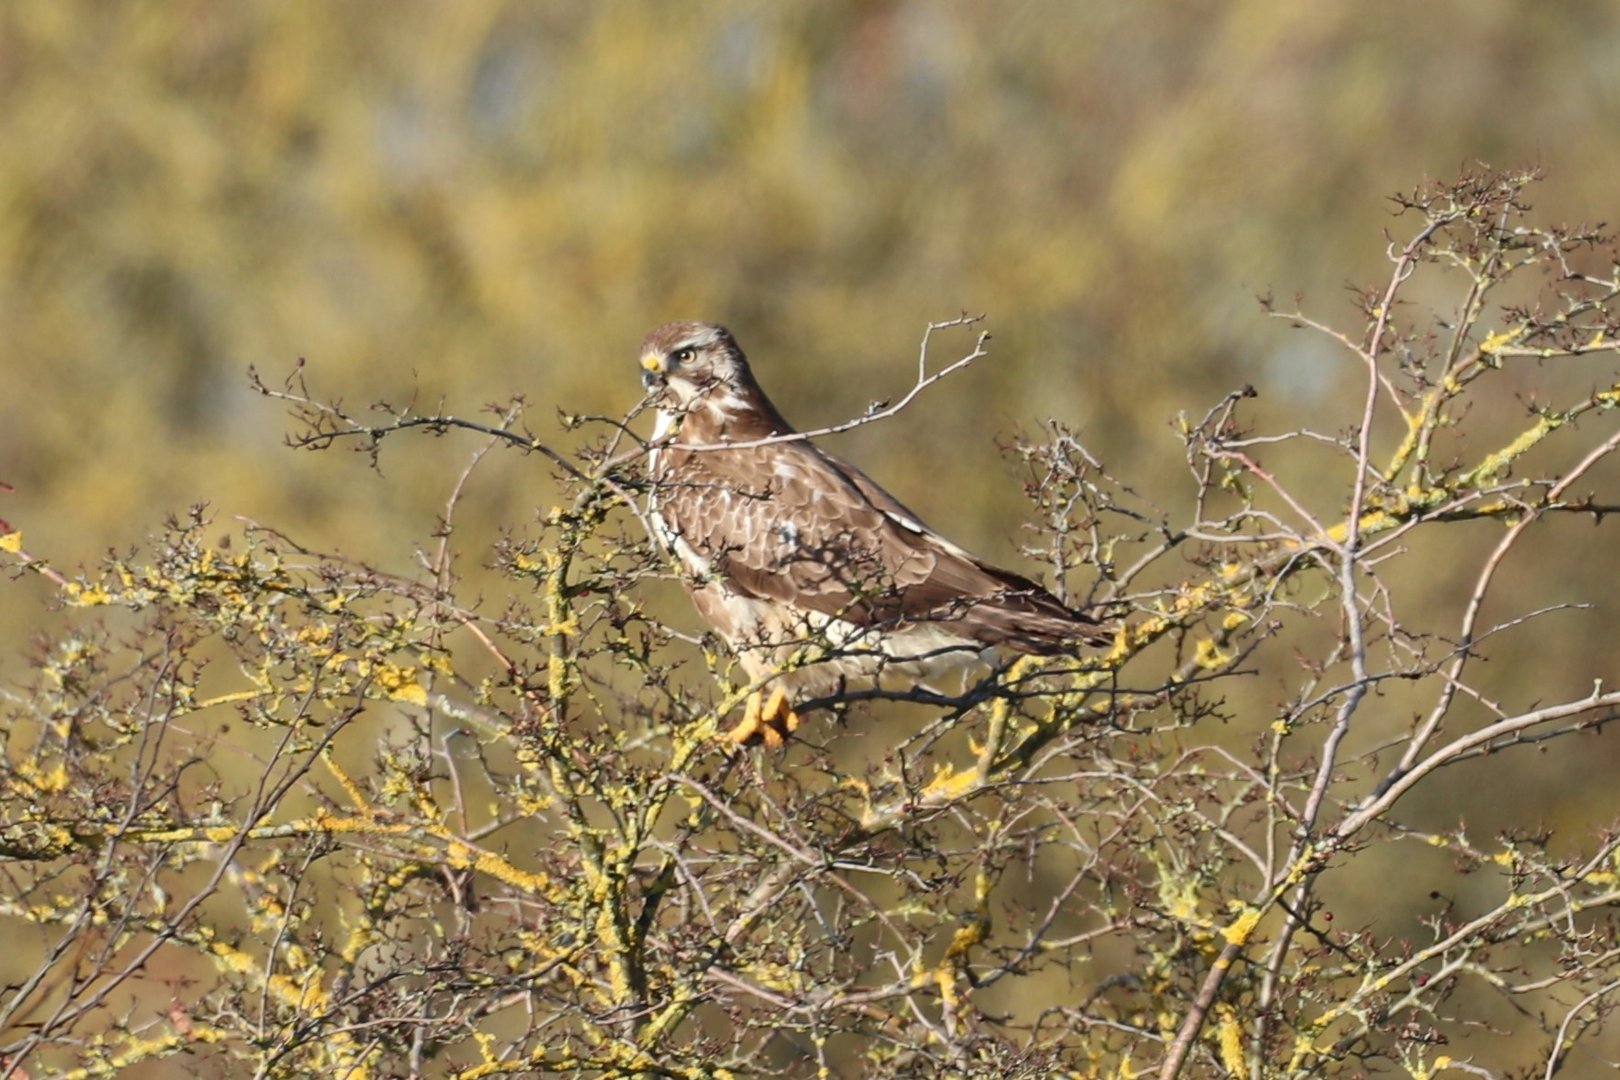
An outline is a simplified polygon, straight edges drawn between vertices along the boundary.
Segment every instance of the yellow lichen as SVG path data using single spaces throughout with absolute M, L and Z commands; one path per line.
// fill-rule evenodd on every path
M 1241 1077 L 1247 1074 L 1243 1051 L 1243 1031 L 1234 1011 L 1229 1005 L 1222 1003 L 1217 1009 L 1216 1039 L 1222 1064 L 1229 1074 L 1235 1077 Z
M 1245 906 L 1241 914 L 1221 932 L 1227 943 L 1240 946 L 1246 944 L 1261 919 L 1261 910 L 1255 907 Z

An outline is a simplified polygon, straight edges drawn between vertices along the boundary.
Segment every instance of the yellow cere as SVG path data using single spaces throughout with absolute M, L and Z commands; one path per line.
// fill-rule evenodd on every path
M 665 362 L 663 358 L 655 354 L 650 353 L 645 355 L 641 358 L 641 364 L 646 371 L 657 373 L 663 373 L 665 368 Z

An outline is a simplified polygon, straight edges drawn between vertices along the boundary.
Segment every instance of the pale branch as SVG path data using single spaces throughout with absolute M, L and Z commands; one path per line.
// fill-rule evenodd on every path
M 923 354 L 916 382 L 897 400 L 892 402 L 874 402 L 863 415 L 840 422 L 812 429 L 747 440 L 727 440 L 714 444 L 687 444 L 678 441 L 678 431 L 662 438 L 648 441 L 644 446 L 649 450 L 670 446 L 694 452 L 729 451 L 803 441 L 842 433 L 896 416 L 908 407 L 926 390 L 953 374 L 988 356 L 989 333 L 981 330 L 972 350 L 932 374 L 926 373 L 926 357 L 929 335 L 942 328 L 974 324 L 982 320 L 983 316 L 975 316 L 939 323 L 930 323 L 924 337 Z

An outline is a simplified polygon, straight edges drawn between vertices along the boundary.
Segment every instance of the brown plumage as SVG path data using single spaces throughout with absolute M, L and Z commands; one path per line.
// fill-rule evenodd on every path
M 654 442 L 650 507 L 663 540 L 682 560 L 695 606 L 729 644 L 752 681 L 779 689 L 772 702 L 780 714 L 785 697 L 824 694 L 851 680 L 868 683 L 894 674 L 915 681 L 944 667 L 959 666 L 992 647 L 1053 656 L 1109 639 L 1095 621 L 1068 608 L 1034 581 L 984 562 L 933 531 L 861 471 L 800 438 L 760 389 L 735 338 L 721 326 L 699 322 L 671 322 L 652 331 L 642 343 L 641 361 L 647 386 L 658 391 L 659 421 Z

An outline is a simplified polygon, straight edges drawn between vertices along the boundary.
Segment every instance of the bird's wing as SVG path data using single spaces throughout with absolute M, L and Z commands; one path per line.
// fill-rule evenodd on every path
M 915 621 L 950 622 L 967 639 L 1039 652 L 1060 651 L 1067 642 L 1097 639 L 1096 623 L 1070 610 L 1028 578 L 990 566 L 940 536 L 864 474 L 803 440 L 743 448 L 676 451 L 660 481 L 659 510 L 671 532 L 716 574 L 742 593 L 869 627 Z
M 1045 653 L 1061 651 L 1079 641 L 1098 646 L 1113 639 L 1095 619 L 1067 607 L 1043 587 L 1023 575 L 991 565 L 937 533 L 879 485 L 855 467 L 831 458 L 832 465 L 844 472 L 871 505 L 885 515 L 891 530 L 913 546 L 929 549 L 935 557 L 929 577 L 908 588 L 902 602 L 904 616 L 960 621 L 970 637 L 988 644 L 1007 644 L 1027 652 Z

